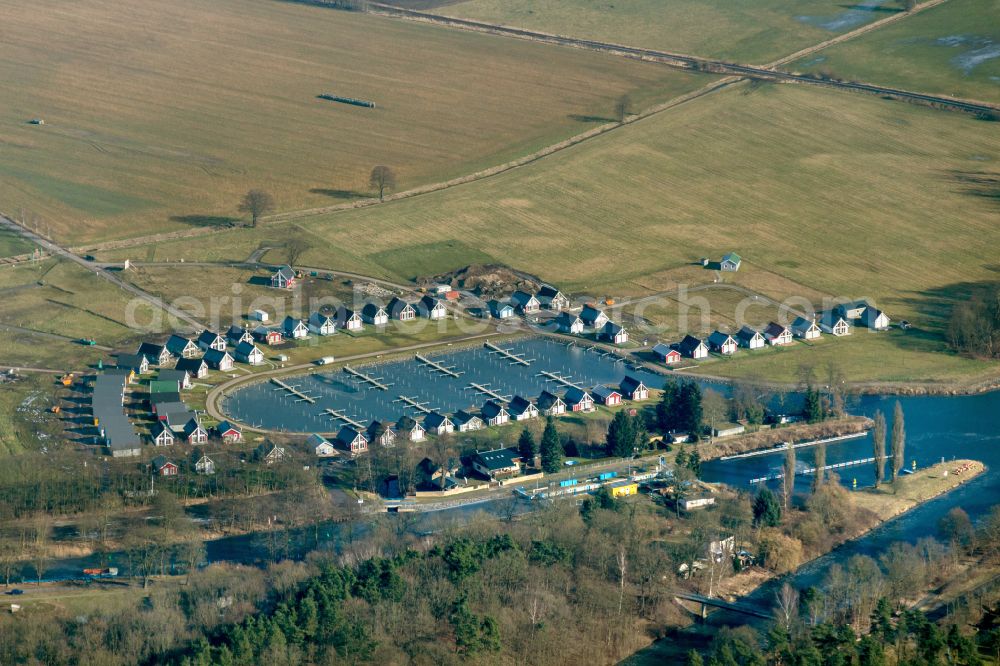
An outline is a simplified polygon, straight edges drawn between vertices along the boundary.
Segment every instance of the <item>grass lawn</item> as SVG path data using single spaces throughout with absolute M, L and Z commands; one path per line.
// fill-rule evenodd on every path
M 885 484 L 878 489 L 868 488 L 852 494 L 855 505 L 875 512 L 881 520 L 887 520 L 961 484 L 984 471 L 984 466 L 980 461 L 960 459 L 944 463 L 940 463 L 918 470 L 911 475 L 903 475 L 893 484 Z
M 232 222 L 240 196 L 253 186 L 271 191 L 280 210 L 332 204 L 368 195 L 367 176 L 375 163 L 392 166 L 402 189 L 436 181 L 504 162 L 592 127 L 596 118 L 610 116 L 614 99 L 627 92 L 640 108 L 701 86 L 708 78 L 609 56 L 299 4 L 266 0 L 179 1 L 175 2 L 88 0 L 72 3 L 44 0 L 26 11 L 14 0 L 0 0 L 0 39 L 6 47 L 0 77 L 10 95 L 0 114 L 0 140 L 5 158 L 0 165 L 0 198 L 9 212 L 22 207 L 50 225 L 56 235 L 70 244 Z M 375 101 L 377 108 L 368 109 L 316 99 L 323 92 Z M 45 125 L 29 125 L 31 118 L 43 118 Z
M 8 229 L 4 228 L 0 230 L 0 257 L 7 257 L 30 253 L 35 249 L 34 244 Z
M 950 352 L 938 337 L 923 335 L 918 331 L 902 331 L 898 329 L 875 334 L 861 328 L 848 337 L 824 336 L 818 340 L 806 342 L 797 341 L 793 346 L 779 348 L 770 347 L 752 352 L 742 349 L 734 356 L 701 365 L 692 373 L 734 378 L 765 378 L 772 381 L 794 383 L 800 380 L 799 370 L 804 366 L 813 367 L 819 379 L 824 382 L 831 363 L 843 371 L 848 382 L 947 382 L 960 379 L 973 382 L 997 376 L 998 364 L 970 359 Z
M 790 65 L 792 69 L 803 71 L 828 70 L 838 77 L 933 93 L 962 97 L 995 103 L 1000 102 L 1000 3 L 996 0 L 949 0 L 943 4 L 902 21 L 825 50 Z
M 4 296 L 0 316 L 0 326 L 16 326 L 43 334 L 63 336 L 69 340 L 19 333 L 11 335 L 12 343 L 0 349 L 0 364 L 20 364 L 59 368 L 72 368 L 100 357 L 99 353 L 70 341 L 81 338 L 94 338 L 98 344 L 109 346 L 132 345 L 139 334 L 128 326 L 131 299 L 125 292 L 74 263 L 56 260 L 0 269 L 0 291 Z M 151 308 L 141 301 L 134 311 L 137 321 L 150 321 Z
M 854 10 L 852 4 L 814 0 L 800 0 L 793 3 L 771 0 L 748 3 L 731 0 L 634 0 L 614 3 L 585 0 L 469 0 L 430 10 L 434 12 L 571 36 L 709 57 L 716 57 L 751 63 L 765 63 L 887 15 L 886 11 L 896 11 L 896 3 L 888 2 L 884 11 Z

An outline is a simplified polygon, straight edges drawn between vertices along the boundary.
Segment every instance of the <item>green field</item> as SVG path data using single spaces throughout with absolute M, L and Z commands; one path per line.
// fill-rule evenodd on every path
M 709 78 L 614 57 L 273 0 L 179 0 L 175 2 L 88 0 L 71 3 L 43 0 L 28 10 L 14 0 L 0 0 L 0 40 L 4 45 L 0 73 L 7 95 L 0 113 L 0 209 L 12 215 L 23 207 L 70 244 L 232 222 L 240 196 L 253 186 L 271 191 L 280 210 L 338 204 L 369 196 L 368 175 L 375 163 L 393 167 L 401 188 L 410 188 L 502 163 L 591 128 L 612 114 L 613 99 L 628 92 L 638 109 L 703 85 Z M 323 92 L 375 101 L 377 108 L 369 109 L 316 99 Z
M 751 3 L 729 0 L 635 0 L 611 3 L 588 0 L 469 0 L 430 10 L 438 13 L 565 35 L 706 57 L 715 57 L 756 64 L 762 64 L 888 15 L 897 5 L 890 1 L 883 12 L 852 9 L 852 4 L 825 0 L 802 0 L 792 3 L 775 0 L 761 0 Z
M 814 72 L 825 70 L 840 78 L 997 103 L 1000 99 L 1000 2 L 996 0 L 949 0 L 943 4 L 845 43 L 830 48 L 791 64 L 791 69 Z
M 0 257 L 8 257 L 29 253 L 36 249 L 34 245 L 19 235 L 14 233 L 8 229 L 4 228 L 0 230 Z

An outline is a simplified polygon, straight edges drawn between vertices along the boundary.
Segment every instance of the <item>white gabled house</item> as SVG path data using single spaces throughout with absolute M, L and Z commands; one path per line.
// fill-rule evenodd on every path
M 359 313 L 342 305 L 338 307 L 336 317 L 338 326 L 344 330 L 353 331 L 359 331 L 364 329 L 364 321 Z
M 559 396 L 548 391 L 543 391 L 540 395 L 537 401 L 537 405 L 540 413 L 546 416 L 558 416 L 564 414 L 567 408 L 565 403 Z
M 709 347 L 700 339 L 690 335 L 686 335 L 684 339 L 678 344 L 677 350 L 684 356 L 694 359 L 703 359 L 709 357 Z
M 851 334 L 851 330 L 849 322 L 835 310 L 831 310 L 823 313 L 819 321 L 820 328 L 825 333 L 839 337 L 847 336 Z
M 211 458 L 206 455 L 202 455 L 195 463 L 194 467 L 197 474 L 211 475 L 215 473 L 216 467 L 215 463 Z
M 234 358 L 226 351 L 220 351 L 216 349 L 209 349 L 203 357 L 206 364 L 213 369 L 223 372 L 227 372 L 233 369 L 234 363 Z
M 629 339 L 629 335 L 626 329 L 622 326 L 614 322 L 608 321 L 601 330 L 601 337 L 606 340 L 614 344 L 618 345 L 627 343 Z
M 794 336 L 806 340 L 818 339 L 821 335 L 821 329 L 816 323 L 814 319 L 808 319 L 803 317 L 799 317 L 791 324 L 791 329 Z
M 519 313 L 526 315 L 536 313 L 540 310 L 540 304 L 538 300 L 534 295 L 518 290 L 513 293 L 510 298 L 510 302 Z
M 648 399 L 649 395 L 649 390 L 641 380 L 632 376 L 627 375 L 619 384 L 620 393 L 629 400 L 636 401 L 642 401 Z
M 175 369 L 187 372 L 192 378 L 199 379 L 207 377 L 209 372 L 209 367 L 203 358 L 181 358 L 176 362 Z
M 572 313 L 563 311 L 554 320 L 560 332 L 573 335 L 578 335 L 583 333 L 584 329 L 584 322 L 580 317 Z
M 570 304 L 569 299 L 560 291 L 551 285 L 543 284 L 536 295 L 536 298 L 541 306 L 546 309 L 556 311 L 560 311 L 569 308 Z
M 255 344 L 247 342 L 241 342 L 234 351 L 235 358 L 240 362 L 255 366 L 264 363 L 264 356 L 260 349 Z
M 603 311 L 589 304 L 586 304 L 579 315 L 585 326 L 595 329 L 601 329 L 609 320 Z
M 225 352 L 227 345 L 226 339 L 221 335 L 215 332 L 206 329 L 198 336 L 196 343 L 202 351 L 216 350 Z
M 176 334 L 172 334 L 165 344 L 166 349 L 175 357 L 182 358 L 191 358 L 198 355 L 199 351 L 198 347 L 192 340 Z
M 708 343 L 711 350 L 724 355 L 733 355 L 737 350 L 737 341 L 731 336 L 720 331 L 714 331 L 708 338 Z
M 485 427 L 482 419 L 474 414 L 464 410 L 460 410 L 453 415 L 452 419 L 457 429 L 457 431 L 461 433 L 474 431 L 483 429 Z
M 153 425 L 151 432 L 151 437 L 155 446 L 166 446 L 173 445 L 175 441 L 175 437 L 173 431 L 165 422 L 157 420 Z
M 391 318 L 401 321 L 411 321 L 417 318 L 417 312 L 412 304 L 397 297 L 393 297 L 387 306 L 387 310 Z
M 735 272 L 739 270 L 742 260 L 740 256 L 734 252 L 730 252 L 723 256 L 720 265 L 720 270 L 724 272 Z
M 282 332 L 285 338 L 292 339 L 304 339 L 309 337 L 309 329 L 302 320 L 291 316 L 286 316 L 282 324 Z
M 786 327 L 771 321 L 765 329 L 763 334 L 768 343 L 773 346 L 778 346 L 793 344 L 793 336 L 791 331 Z
M 377 444 L 385 448 L 394 447 L 396 440 L 396 433 L 388 424 L 375 420 L 368 427 L 365 432 L 365 435 L 370 444 Z
M 745 325 L 735 334 L 739 345 L 751 350 L 762 348 L 766 346 L 767 341 L 761 333 L 750 326 Z
M 454 423 L 446 416 L 437 412 L 429 412 L 424 419 L 424 430 L 438 435 L 448 434 L 454 431 Z
M 282 265 L 271 276 L 271 286 L 275 288 L 290 289 L 295 286 L 296 278 L 296 273 L 289 265 Z
M 532 402 L 521 396 L 518 395 L 513 397 L 507 408 L 510 417 L 515 421 L 522 421 L 537 418 L 539 414 L 539 410 Z
M 888 330 L 890 323 L 890 318 L 883 312 L 869 305 L 862 314 L 861 321 L 867 328 L 874 330 Z
M 402 436 L 412 442 L 419 442 L 424 440 L 426 436 L 426 432 L 423 426 L 411 417 L 407 416 L 403 416 L 396 422 L 396 431 Z
M 306 441 L 307 446 L 312 450 L 317 457 L 323 458 L 336 456 L 337 452 L 335 448 L 326 438 L 319 434 L 311 434 Z
M 362 307 L 361 315 L 363 322 L 376 326 L 384 326 L 388 324 L 389 318 L 388 312 L 380 306 L 374 303 L 367 303 Z
M 337 437 L 339 444 L 353 455 L 356 455 L 367 451 L 369 442 L 365 435 L 352 427 L 345 425 L 340 430 Z
M 423 316 L 433 320 L 439 320 L 447 317 L 447 310 L 444 304 L 440 299 L 427 295 L 422 298 L 419 302 L 418 309 Z
M 481 410 L 482 420 L 489 426 L 496 426 L 506 424 L 510 419 L 510 413 L 500 404 L 493 400 L 488 400 Z
M 184 426 L 183 432 L 185 440 L 190 444 L 195 445 L 201 445 L 207 443 L 208 439 L 208 432 L 199 422 L 196 418 L 190 418 Z
M 324 336 L 333 335 L 336 331 L 336 323 L 334 318 L 319 312 L 313 312 L 308 319 L 308 330 L 317 335 Z
M 171 360 L 172 356 L 165 346 L 147 342 L 142 342 L 136 353 L 146 358 L 149 363 L 159 365 L 165 365 Z
M 228 344 L 234 348 L 242 342 L 253 342 L 254 339 L 249 329 L 238 325 L 233 325 L 227 331 L 226 336 Z

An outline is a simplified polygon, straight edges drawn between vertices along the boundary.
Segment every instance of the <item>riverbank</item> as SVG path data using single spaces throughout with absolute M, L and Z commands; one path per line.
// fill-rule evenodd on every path
M 873 511 L 883 523 L 915 508 L 921 504 L 950 491 L 982 474 L 986 469 L 985 465 L 979 461 L 967 459 L 960 459 L 937 464 L 900 477 L 894 484 L 865 489 L 853 494 L 855 504 L 862 508 Z
M 696 446 L 702 462 L 728 456 L 759 450 L 771 449 L 785 442 L 797 443 L 861 433 L 871 428 L 871 420 L 866 417 L 850 415 L 813 424 L 801 423 L 775 428 L 764 429 L 741 435 L 701 442 Z

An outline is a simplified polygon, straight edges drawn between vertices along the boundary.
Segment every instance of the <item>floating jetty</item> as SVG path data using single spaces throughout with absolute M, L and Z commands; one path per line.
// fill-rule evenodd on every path
M 491 353 L 497 354 L 515 363 L 526 366 L 530 366 L 531 361 L 523 358 L 524 354 L 516 354 L 510 350 L 501 348 L 487 341 L 484 345 Z
M 315 403 L 315 399 L 302 392 L 296 387 L 288 384 L 277 378 L 271 378 L 271 382 L 279 388 L 274 390 L 283 390 L 296 397 L 296 402 L 303 401 L 310 403 Z
M 567 387 L 581 389 L 584 388 L 569 379 L 559 374 L 543 370 L 537 374 Z
M 506 397 L 491 389 L 487 386 L 475 383 L 470 383 L 467 388 L 475 390 L 477 392 L 481 393 L 501 402 L 510 402 L 510 398 Z
M 818 445 L 863 437 L 868 435 L 868 431 L 866 430 L 861 432 L 805 442 L 792 445 L 793 449 L 805 448 Z M 761 449 L 744 453 L 723 456 L 719 459 L 723 461 L 734 459 L 744 458 L 779 453 L 787 450 L 788 447 L 787 442 L 782 445 L 777 445 L 768 449 Z
M 431 413 L 433 410 L 427 407 L 428 402 L 419 402 L 414 399 L 404 395 L 400 395 L 394 402 L 401 402 L 425 414 Z
M 343 369 L 348 374 L 372 386 L 377 389 L 385 391 L 391 386 L 381 382 L 379 378 L 372 377 L 360 371 L 345 365 Z
M 446 366 L 418 354 L 415 356 L 416 360 L 428 366 L 433 370 L 447 376 L 457 378 L 463 372 L 455 371 L 453 366 Z
M 358 430 L 362 430 L 365 429 L 365 425 L 347 416 L 343 411 L 327 408 L 323 410 L 333 418 L 337 419 Z
M 822 468 L 824 470 L 832 470 L 869 464 L 873 464 L 875 460 L 874 456 L 867 458 L 859 459 L 827 465 Z M 783 472 L 778 472 L 764 477 L 755 478 L 750 480 L 749 484 L 755 484 L 768 481 L 781 479 L 785 476 Z M 806 468 L 800 471 L 796 471 L 796 475 L 803 476 L 814 475 L 818 468 Z M 892 458 L 891 454 L 886 456 L 886 461 Z

